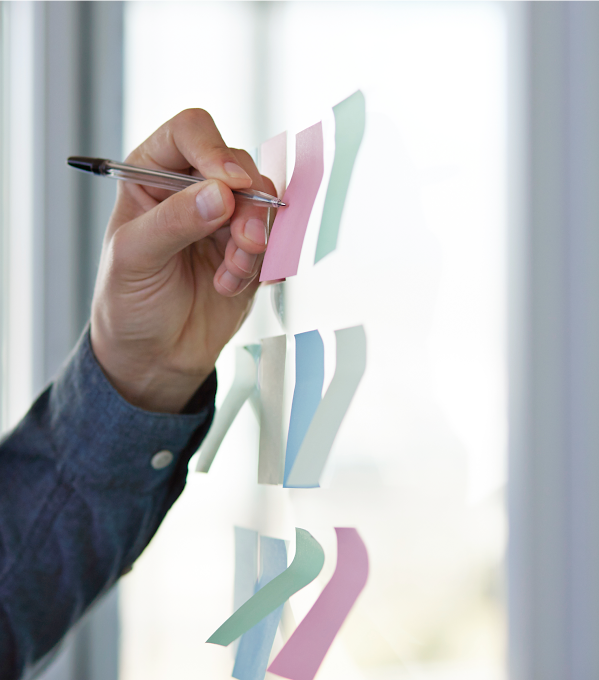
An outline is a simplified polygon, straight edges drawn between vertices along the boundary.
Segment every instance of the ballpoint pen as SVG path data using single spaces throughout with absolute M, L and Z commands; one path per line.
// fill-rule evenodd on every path
M 82 171 L 98 175 L 174 191 L 179 191 L 207 178 L 139 167 L 106 159 L 73 156 L 67 159 L 68 165 Z M 254 203 L 272 207 L 282 207 L 287 205 L 276 197 L 264 192 L 249 189 L 247 190 L 233 190 L 233 194 L 237 197 Z

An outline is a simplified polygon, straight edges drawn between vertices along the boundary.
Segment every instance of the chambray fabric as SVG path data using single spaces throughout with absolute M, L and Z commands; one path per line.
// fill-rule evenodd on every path
M 87 331 L 56 381 L 44 391 L 18 426 L 0 441 L 0 680 L 15 680 L 29 671 L 40 658 L 50 651 L 96 599 L 110 588 L 146 547 L 166 513 L 184 488 L 188 461 L 207 432 L 214 413 L 216 374 L 212 374 L 198 391 L 182 415 L 157 414 L 144 411 L 125 402 L 108 382 L 94 357 Z M 167 468 L 156 470 L 151 467 L 151 457 L 164 448 L 174 453 L 174 460 Z

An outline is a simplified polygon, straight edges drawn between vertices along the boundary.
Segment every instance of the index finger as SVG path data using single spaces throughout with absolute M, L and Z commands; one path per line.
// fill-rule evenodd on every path
M 165 123 L 128 156 L 127 162 L 139 166 L 178 172 L 188 172 L 195 167 L 205 178 L 220 180 L 232 189 L 249 188 L 253 180 L 238 163 L 233 151 L 227 147 L 210 114 L 201 109 L 186 109 Z M 163 190 L 159 197 L 163 198 Z

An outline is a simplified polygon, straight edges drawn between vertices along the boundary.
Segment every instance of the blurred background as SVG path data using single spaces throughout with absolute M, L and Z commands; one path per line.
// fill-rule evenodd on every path
M 293 389 L 293 334 L 318 328 L 325 342 L 325 384 L 335 372 L 334 329 L 364 323 L 368 342 L 367 371 L 333 448 L 321 490 L 290 490 L 256 485 L 258 425 L 247 404 L 228 433 L 209 476 L 190 473 L 187 488 L 130 574 L 81 623 L 40 677 L 49 680 L 183 680 L 231 677 L 232 651 L 203 643 L 232 611 L 235 524 L 289 540 L 296 525 L 309 530 L 323 544 L 327 558 L 321 577 L 290 600 L 294 618 L 301 621 L 335 568 L 334 526 L 356 526 L 370 551 L 371 579 L 317 675 L 323 680 L 558 680 L 599 678 L 598 498 L 599 291 L 599 130 L 599 10 L 596 3 L 313 2 L 1 2 L 0 333 L 2 364 L 0 399 L 3 431 L 12 427 L 59 368 L 87 322 L 102 237 L 115 195 L 115 185 L 75 173 L 64 164 L 69 154 L 123 158 L 163 122 L 189 106 L 209 110 L 228 145 L 255 151 L 262 141 L 288 130 L 288 180 L 294 165 L 294 134 L 322 119 L 325 139 L 325 177 L 311 218 L 297 278 L 260 290 L 251 316 L 219 360 L 218 407 L 233 380 L 234 346 L 285 333 L 288 338 L 287 414 Z M 316 239 L 334 150 L 333 106 L 360 87 L 368 102 L 366 131 L 349 192 L 337 251 L 313 266 Z M 282 298 L 284 314 L 274 314 L 274 294 Z

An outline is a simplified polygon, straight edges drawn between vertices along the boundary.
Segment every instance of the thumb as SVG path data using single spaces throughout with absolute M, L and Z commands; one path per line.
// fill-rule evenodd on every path
M 130 269 L 145 273 L 155 271 L 161 268 L 176 254 L 191 244 L 209 236 L 229 220 L 235 208 L 235 202 L 231 190 L 220 180 L 205 180 L 174 194 L 163 201 L 147 212 L 122 226 L 114 235 L 114 255 L 117 261 Z

